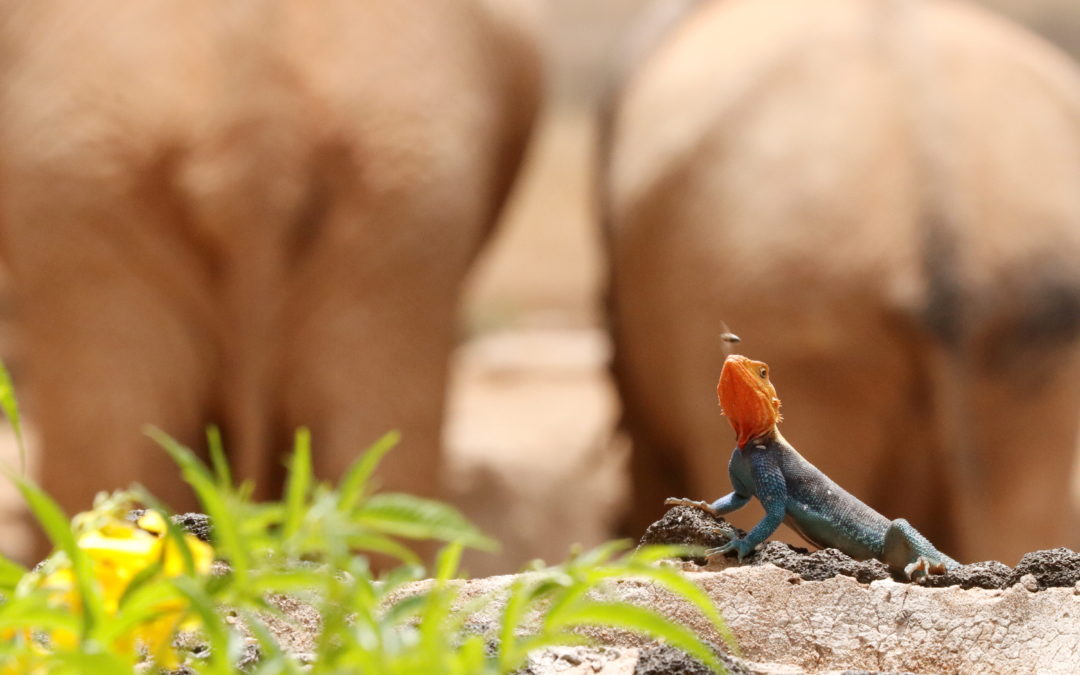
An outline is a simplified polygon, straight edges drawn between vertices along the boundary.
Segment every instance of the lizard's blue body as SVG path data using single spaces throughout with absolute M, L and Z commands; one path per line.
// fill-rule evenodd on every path
M 696 506 L 719 515 L 729 513 L 745 505 L 753 497 L 758 497 L 767 514 L 746 536 L 709 551 L 710 555 L 734 551 L 742 558 L 773 534 L 784 521 L 815 546 L 835 548 L 858 560 L 876 558 L 887 564 L 894 577 L 908 579 L 931 572 L 939 572 L 958 566 L 957 562 L 940 552 L 904 519 L 891 521 L 843 489 L 800 455 L 775 429 L 771 435 L 748 442 L 743 448 L 736 448 L 729 463 L 729 472 L 734 491 L 710 504 L 674 499 L 668 502 Z

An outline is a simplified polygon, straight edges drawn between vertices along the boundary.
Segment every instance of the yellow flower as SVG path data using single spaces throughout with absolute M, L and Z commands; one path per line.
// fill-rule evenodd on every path
M 121 600 L 134 579 L 149 574 L 148 581 L 178 577 L 187 571 L 182 545 L 190 552 L 192 572 L 201 575 L 209 574 L 214 552 L 209 545 L 190 534 L 182 534 L 182 543 L 169 533 L 167 522 L 160 512 L 148 510 L 134 523 L 126 517 L 132 505 L 128 496 L 120 494 L 96 504 L 93 511 L 80 514 L 74 519 L 77 546 L 85 553 L 102 598 L 106 619 L 119 616 Z M 165 668 L 177 665 L 177 658 L 171 647 L 172 638 L 178 630 L 197 626 L 184 600 L 178 596 L 161 600 L 149 608 L 147 619 L 116 638 L 112 647 L 129 652 L 135 660 L 135 644 L 142 644 Z M 49 591 L 51 603 L 79 613 L 83 610 L 70 560 L 58 553 L 45 563 L 37 588 Z M 53 649 L 74 649 L 78 644 L 78 637 L 69 631 L 55 630 L 48 637 Z M 156 572 L 144 572 L 156 566 Z

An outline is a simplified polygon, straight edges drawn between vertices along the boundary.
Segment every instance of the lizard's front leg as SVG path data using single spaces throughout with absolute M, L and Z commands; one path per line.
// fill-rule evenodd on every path
M 734 511 L 745 505 L 749 500 L 749 496 L 740 494 L 734 491 L 710 503 L 700 500 L 693 500 L 685 498 L 669 498 L 665 500 L 665 505 L 672 506 L 686 506 L 699 509 L 716 516 L 723 515 Z
M 756 486 L 756 494 L 766 511 L 765 517 L 743 538 L 735 539 L 720 547 L 706 551 L 706 555 L 716 555 L 735 551 L 739 559 L 743 558 L 775 532 L 785 517 L 788 498 L 786 481 L 775 454 L 759 453 L 751 457 L 751 468 Z

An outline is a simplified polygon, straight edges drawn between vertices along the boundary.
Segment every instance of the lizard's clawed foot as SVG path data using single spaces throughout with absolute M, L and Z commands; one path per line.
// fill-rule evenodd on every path
M 907 578 L 912 581 L 918 581 L 930 575 L 944 574 L 947 570 L 945 564 L 941 563 L 932 563 L 929 559 L 924 556 L 918 556 L 916 560 L 904 567 L 904 572 Z
M 685 498 L 667 498 L 664 503 L 668 506 L 685 506 L 698 509 L 715 516 L 719 515 L 712 507 L 709 503 L 702 500 L 693 500 Z
M 732 551 L 736 552 L 738 560 L 742 560 L 754 550 L 755 546 L 747 542 L 745 538 L 731 539 L 729 542 L 719 547 L 706 550 L 706 556 L 710 557 L 722 555 Z
M 904 567 L 904 572 L 909 581 L 918 581 L 933 575 L 943 575 L 947 571 L 944 563 L 931 563 L 926 556 L 921 555 L 915 559 L 915 562 Z

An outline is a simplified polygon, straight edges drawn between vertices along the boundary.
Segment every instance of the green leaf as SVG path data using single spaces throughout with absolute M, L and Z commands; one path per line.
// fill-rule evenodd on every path
M 719 611 L 707 594 L 682 573 L 669 567 L 650 566 L 635 566 L 630 573 L 636 576 L 645 577 L 664 587 L 671 592 L 696 606 L 709 621 L 714 629 L 722 638 L 736 655 L 740 654 L 737 642 Z
M 487 672 L 494 672 L 488 662 L 485 642 L 481 636 L 472 635 L 457 647 L 457 671 L 468 675 L 479 674 Z
M 60 652 L 52 655 L 49 671 L 50 675 L 84 675 L 89 672 L 98 675 L 130 675 L 132 671 L 132 659 L 124 659 L 115 654 L 99 652 L 95 653 L 81 651 L 79 652 Z
M 446 581 L 454 577 L 458 570 L 463 551 L 463 545 L 459 542 L 453 542 L 442 548 L 438 555 L 436 567 L 436 575 L 435 577 L 437 581 Z
M 300 428 L 296 434 L 293 454 L 289 465 L 285 493 L 285 509 L 283 531 L 282 535 L 285 540 L 292 540 L 299 529 L 305 514 L 306 499 L 311 486 L 312 476 L 312 469 L 310 433 L 306 428 Z
M 220 430 L 216 425 L 212 425 L 207 428 L 207 438 L 209 455 L 214 474 L 218 487 L 223 490 L 232 488 L 232 479 L 229 464 L 225 453 Z
M 442 574 L 452 575 L 453 571 L 443 562 L 454 555 L 447 556 L 445 548 L 440 557 L 440 574 L 427 594 L 427 602 L 421 611 L 420 622 L 420 651 L 430 663 L 438 663 L 440 654 L 448 650 L 450 636 L 444 628 L 456 595 L 456 590 L 447 584 L 448 577 Z M 452 568 L 456 571 L 456 565 Z
M 8 600 L 0 607 L 0 628 L 17 630 L 28 629 L 47 632 L 63 630 L 78 634 L 82 626 L 81 618 L 67 608 L 50 606 L 48 594 L 43 592 L 37 592 L 29 595 Z
M 722 665 L 713 652 L 690 630 L 673 622 L 657 612 L 640 606 L 624 603 L 584 602 L 565 613 L 560 626 L 576 626 L 599 625 L 623 629 L 652 636 L 684 651 L 698 659 L 715 671 L 722 671 Z
M 167 451 L 173 459 L 180 467 L 185 480 L 193 487 L 206 513 L 210 516 L 213 526 L 216 552 L 229 561 L 233 575 L 242 583 L 246 583 L 250 562 L 250 552 L 240 535 L 235 521 L 236 515 L 226 502 L 225 495 L 218 489 L 210 472 L 191 450 L 182 445 L 157 428 L 149 428 L 146 433 Z
M 349 548 L 355 551 L 362 551 L 372 553 L 378 553 L 391 556 L 405 563 L 414 565 L 420 563 L 420 558 L 412 550 L 389 537 L 374 533 L 364 532 L 363 533 L 349 534 L 346 538 Z
M 630 539 L 619 539 L 606 542 L 573 558 L 567 565 L 585 568 L 594 568 L 608 563 L 618 554 L 629 549 L 634 545 Z
M 112 616 L 104 623 L 99 635 L 100 640 L 107 644 L 113 640 L 132 631 L 138 627 L 173 612 L 162 608 L 176 605 L 176 600 L 184 598 L 169 580 L 159 578 L 138 584 L 135 588 L 132 583 L 126 591 L 121 611 Z
M 0 360 L 0 407 L 14 431 L 19 452 L 19 470 L 22 475 L 26 475 L 26 452 L 21 422 L 21 417 L 12 379 L 6 365 Z
M 220 675 L 231 675 L 233 671 L 231 648 L 233 642 L 230 638 L 230 632 L 210 597 L 207 596 L 194 579 L 183 577 L 171 580 L 175 588 L 188 600 L 191 609 L 202 621 L 201 632 L 206 636 L 210 646 L 210 655 L 207 667 L 202 672 L 216 673 Z
M 500 631 L 500 644 L 498 665 L 501 672 L 510 672 L 520 666 L 524 656 L 516 647 L 518 640 L 516 632 L 521 624 L 529 605 L 529 597 L 532 584 L 519 577 L 512 583 L 502 617 Z
M 390 431 L 379 439 L 353 463 L 342 478 L 339 489 L 339 509 L 346 512 L 353 509 L 367 493 L 371 477 L 384 456 L 400 442 L 400 433 L 396 431 Z
M 83 609 L 83 638 L 89 637 L 100 623 L 104 615 L 104 608 L 102 599 L 91 569 L 91 563 L 83 550 L 79 548 L 68 519 L 59 505 L 34 483 L 24 479 L 18 479 L 16 483 L 31 512 L 38 521 L 55 547 L 66 554 L 71 565 Z
M 274 663 L 278 666 L 272 671 L 278 675 L 283 675 L 300 672 L 296 663 L 286 655 L 281 646 L 274 635 L 252 611 L 242 611 L 245 626 L 258 641 L 260 649 L 260 664 Z
M 400 624 L 404 626 L 409 619 L 421 613 L 427 605 L 427 597 L 421 594 L 416 595 L 409 595 L 395 602 L 386 609 L 385 620 L 392 625 Z
M 495 542 L 482 534 L 456 509 L 440 502 L 398 493 L 384 493 L 372 496 L 356 515 L 355 521 L 382 533 L 416 539 L 437 539 L 445 541 L 461 541 L 464 545 L 481 550 L 494 550 L 498 546 Z
M 253 593 L 269 593 L 284 594 L 308 591 L 322 587 L 327 577 L 333 571 L 320 567 L 319 568 L 305 569 L 300 568 L 277 571 L 261 572 L 252 575 L 248 589 Z
M 125 588 L 118 602 L 118 610 L 124 610 L 127 604 L 136 592 L 149 583 L 161 572 L 163 566 L 161 560 L 157 560 L 145 567 L 134 576 Z
M 28 571 L 28 569 L 17 563 L 5 557 L 0 556 L 0 592 L 11 592 Z
M 707 549 L 703 546 L 673 545 L 648 545 L 635 550 L 632 555 L 632 559 L 636 562 L 648 564 L 653 564 L 663 560 L 670 560 L 683 558 L 702 557 Z
M 530 653 L 536 650 L 556 646 L 573 646 L 590 644 L 594 642 L 577 633 L 566 631 L 553 631 L 531 636 L 518 640 L 512 658 L 508 658 L 505 667 L 500 660 L 499 673 L 511 673 L 521 668 Z

